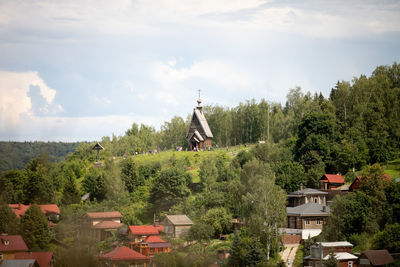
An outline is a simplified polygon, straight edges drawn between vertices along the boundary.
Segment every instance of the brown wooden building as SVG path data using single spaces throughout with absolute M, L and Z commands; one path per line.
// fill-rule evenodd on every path
M 212 139 L 213 139 L 213 135 L 208 124 L 206 119 L 203 113 L 202 109 L 200 95 L 198 101 L 198 106 L 194 109 L 189 129 L 186 137 L 188 141 L 190 151 L 191 149 L 196 151 L 204 149 L 207 147 L 211 147 Z
M 180 237 L 186 235 L 193 224 L 193 222 L 185 215 L 166 215 L 166 216 L 162 221 L 161 223 L 164 228 L 164 233 L 167 234 L 171 235 L 174 237 Z

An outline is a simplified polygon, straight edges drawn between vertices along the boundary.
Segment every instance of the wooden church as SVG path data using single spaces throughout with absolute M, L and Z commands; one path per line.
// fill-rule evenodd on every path
M 208 124 L 206 119 L 203 113 L 201 103 L 200 94 L 199 92 L 199 97 L 197 101 L 198 105 L 194 109 L 189 129 L 186 137 L 188 140 L 190 150 L 194 150 L 196 151 L 204 149 L 207 147 L 211 147 L 211 143 L 212 141 L 213 135 Z

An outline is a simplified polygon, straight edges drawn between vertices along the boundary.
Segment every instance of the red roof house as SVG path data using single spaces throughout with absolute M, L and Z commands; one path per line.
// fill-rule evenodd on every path
M 39 265 L 41 267 L 53 267 L 54 265 L 53 252 L 19 252 L 15 254 L 15 259 L 35 259 Z
M 14 254 L 18 252 L 23 252 L 28 251 L 28 248 L 25 243 L 21 235 L 1 235 L 0 238 L 0 256 L 1 254 L 3 259 L 12 259 L 14 258 Z
M 133 243 L 144 241 L 145 238 L 149 236 L 155 235 L 159 235 L 160 231 L 162 228 L 151 225 L 135 225 L 133 226 L 129 226 L 128 231 L 128 235 L 129 239 L 133 241 Z
M 116 248 L 110 252 L 103 255 L 100 255 L 98 258 L 100 262 L 100 266 L 113 266 L 118 263 L 131 265 L 142 264 L 142 266 L 146 267 L 146 263 L 150 260 L 149 258 L 125 246 L 121 246 Z
M 343 185 L 344 185 L 345 182 L 343 177 L 339 174 L 325 174 L 320 180 L 320 189 L 325 190 L 335 190 L 339 187 Z
M 357 176 L 351 185 L 350 184 L 349 191 L 353 191 L 359 189 L 361 180 L 362 180 L 362 176 L 359 176 L 358 178 Z M 383 174 L 382 177 L 383 180 L 389 182 L 391 181 L 391 179 L 387 174 Z

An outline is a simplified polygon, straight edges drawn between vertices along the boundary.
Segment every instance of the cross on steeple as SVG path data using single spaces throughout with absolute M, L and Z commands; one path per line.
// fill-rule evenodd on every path
M 201 90 L 199 88 L 198 90 L 198 98 L 197 102 L 198 104 L 198 108 L 201 109 L 201 101 L 200 94 Z
M 200 95 L 201 89 L 198 89 L 198 97 L 200 100 Z

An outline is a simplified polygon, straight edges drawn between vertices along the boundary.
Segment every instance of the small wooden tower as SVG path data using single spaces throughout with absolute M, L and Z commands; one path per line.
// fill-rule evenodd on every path
M 97 150 L 97 160 L 94 164 L 95 167 L 103 167 L 102 161 L 101 163 L 100 161 L 99 152 L 104 149 L 99 143 L 95 143 L 97 144 L 91 149 L 96 150 Z
M 194 109 L 189 129 L 186 137 L 188 141 L 190 151 L 191 150 L 200 150 L 211 146 L 213 135 L 205 117 L 202 110 L 200 95 L 200 89 L 199 92 L 199 97 L 197 101 L 198 105 Z

